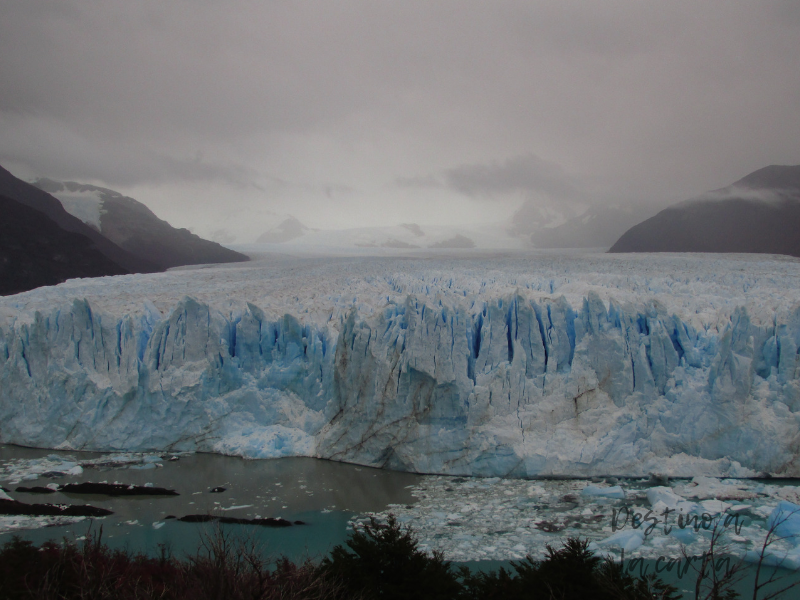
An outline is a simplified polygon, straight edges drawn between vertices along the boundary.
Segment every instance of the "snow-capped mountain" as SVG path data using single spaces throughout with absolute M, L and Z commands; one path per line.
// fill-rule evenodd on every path
M 66 211 L 60 202 L 53 196 L 14 176 L 4 168 L 0 167 L 0 194 L 37 211 L 53 222 L 60 228 L 67 232 L 77 233 L 88 238 L 94 248 L 113 263 L 121 267 L 122 272 L 151 272 L 157 270 L 156 266 L 149 262 L 128 252 L 101 234 L 95 229 Z M 105 274 L 119 274 L 119 269 L 115 268 Z M 35 231 L 36 224 L 30 223 L 31 231 Z
M 613 245 L 620 236 L 632 226 L 651 216 L 657 210 L 646 206 L 592 206 L 578 216 L 571 217 L 561 224 L 553 227 L 541 228 L 530 234 L 531 243 L 537 248 L 608 248 Z
M 15 294 L 45 285 L 55 285 L 68 279 L 79 277 L 94 277 L 124 274 L 128 272 L 100 252 L 90 238 L 78 233 L 65 230 L 43 213 L 5 196 L 0 196 L 0 282 L 0 295 Z
M 105 237 L 132 254 L 151 263 L 159 270 L 185 265 L 247 261 L 248 257 L 211 241 L 205 240 L 185 229 L 177 229 L 160 219 L 142 203 L 109 189 L 75 182 L 59 182 L 41 177 L 35 181 L 34 185 L 58 198 L 68 212 L 101 233 Z
M 255 242 L 259 243 L 284 243 L 300 237 L 312 230 L 307 227 L 294 217 L 289 216 L 276 226 L 262 233 Z
M 800 166 L 783 166 L 773 165 L 754 172 L 730 186 L 672 206 L 626 231 L 612 247 L 610 252 L 737 252 L 783 254 L 800 257 Z

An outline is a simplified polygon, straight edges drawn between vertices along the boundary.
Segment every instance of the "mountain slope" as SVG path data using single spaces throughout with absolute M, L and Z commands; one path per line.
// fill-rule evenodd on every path
M 571 218 L 556 227 L 542 228 L 531 234 L 531 241 L 534 246 L 540 248 L 606 248 L 612 245 L 626 230 L 654 212 L 650 207 L 609 207 L 602 206 L 590 208 L 584 213 L 579 216 Z
M 185 229 L 177 229 L 158 217 L 142 203 L 109 189 L 73 182 L 59 182 L 48 179 L 39 179 L 33 184 L 52 194 L 61 201 L 67 211 L 98 229 L 102 235 L 133 255 L 154 264 L 159 270 L 185 265 L 237 262 L 250 260 L 247 256 L 228 249 L 215 242 L 205 240 Z
M 783 166 L 773 165 L 754 172 L 730 186 L 678 204 L 668 208 L 625 232 L 608 252 L 723 252 L 764 253 L 800 256 L 800 166 Z
M 126 270 L 101 253 L 92 240 L 81 234 L 65 230 L 43 213 L 5 196 L 0 196 L 0 284 L 0 295 L 14 294 L 47 285 L 54 285 L 71 278 L 126 274 Z
M 61 228 L 67 231 L 80 234 L 89 238 L 100 252 L 113 262 L 120 266 L 127 272 L 153 272 L 159 270 L 155 265 L 124 250 L 79 219 L 68 213 L 56 198 L 32 185 L 17 178 L 0 166 L 0 194 L 38 211 L 44 214 Z
M 294 217 L 290 216 L 278 225 L 260 235 L 257 239 L 255 243 L 284 243 L 300 237 L 311 230 Z

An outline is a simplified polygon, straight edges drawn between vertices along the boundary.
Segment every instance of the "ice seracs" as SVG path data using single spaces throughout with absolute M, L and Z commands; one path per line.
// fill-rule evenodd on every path
M 314 456 L 400 470 L 485 476 L 616 475 L 750 476 L 761 472 L 800 475 L 796 447 L 800 401 L 800 266 L 796 261 L 761 257 L 520 255 L 511 257 L 395 259 L 272 259 L 241 266 L 80 281 L 0 299 L 0 440 L 7 443 L 77 449 L 144 451 L 202 450 L 254 457 Z

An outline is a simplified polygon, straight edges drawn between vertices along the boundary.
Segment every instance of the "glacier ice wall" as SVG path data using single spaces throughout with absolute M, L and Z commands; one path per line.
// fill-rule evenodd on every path
M 676 475 L 749 475 L 760 471 L 799 476 L 798 454 L 800 403 L 800 304 L 753 319 L 752 306 L 736 306 L 719 323 L 704 326 L 667 308 L 656 294 L 641 294 L 641 303 L 621 302 L 590 290 L 582 297 L 532 293 L 526 288 L 494 294 L 443 293 L 422 283 L 372 301 L 369 309 L 354 301 L 341 310 L 318 314 L 266 311 L 252 303 L 225 310 L 188 296 L 159 311 L 150 301 L 139 302 L 140 309 L 120 316 L 99 308 L 101 301 L 81 299 L 34 311 L 28 319 L 7 319 L 0 329 L 0 442 L 34 446 L 102 450 L 200 450 L 254 457 L 314 456 L 381 467 L 431 473 L 516 476 L 672 473 Z

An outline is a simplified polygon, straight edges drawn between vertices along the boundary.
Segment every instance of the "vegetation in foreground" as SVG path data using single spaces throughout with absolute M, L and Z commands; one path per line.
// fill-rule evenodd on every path
M 391 517 L 386 524 L 372 520 L 353 531 L 345 546 L 338 546 L 322 562 L 296 564 L 285 558 L 272 560 L 264 556 L 253 543 L 236 539 L 229 529 L 218 526 L 206 537 L 195 555 L 182 559 L 171 557 L 164 547 L 157 558 L 110 548 L 102 542 L 102 528 L 81 542 L 47 543 L 39 547 L 15 537 L 0 549 L 0 599 L 87 600 L 119 599 L 266 600 L 423 599 L 505 600 L 528 599 L 555 600 L 678 600 L 678 590 L 655 577 L 633 577 L 620 564 L 593 556 L 585 539 L 569 538 L 558 550 L 548 546 L 545 560 L 538 561 L 528 558 L 511 564 L 513 568 L 477 574 L 464 567 L 456 569 L 439 553 L 428 554 L 420 550 L 413 532 Z M 714 584 L 702 595 L 698 578 L 698 598 L 729 600 L 739 596 L 726 585 Z

